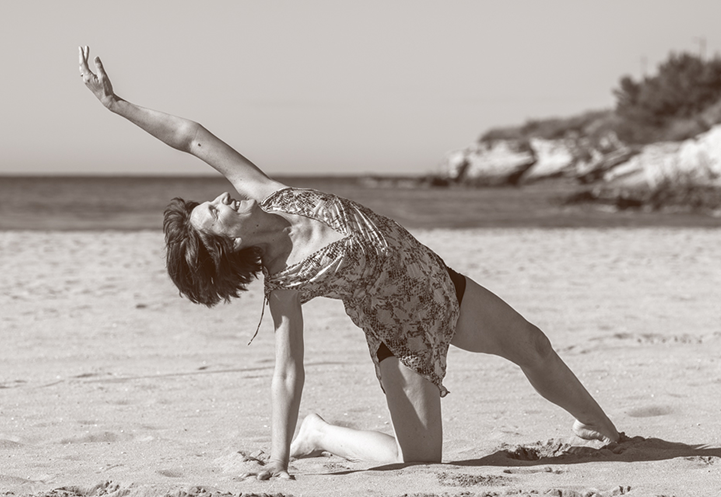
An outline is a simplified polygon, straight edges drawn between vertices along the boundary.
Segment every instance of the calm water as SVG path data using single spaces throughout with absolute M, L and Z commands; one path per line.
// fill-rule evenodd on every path
M 615 226 L 721 226 L 721 219 L 702 216 L 643 213 L 607 213 L 594 208 L 562 207 L 558 201 L 561 196 L 570 192 L 576 186 L 562 182 L 548 182 L 517 188 L 492 188 L 478 189 L 421 187 L 411 179 L 403 181 L 373 181 L 367 178 L 349 177 L 283 177 L 278 179 L 287 185 L 315 188 L 358 201 L 379 213 L 392 218 L 410 228 L 532 227 Z M 40 230 L 118 230 L 161 229 L 162 213 L 169 200 L 176 196 L 200 201 L 212 199 L 224 191 L 233 192 L 232 186 L 222 177 L 6 177 L 0 176 L 0 230 L 17 229 Z

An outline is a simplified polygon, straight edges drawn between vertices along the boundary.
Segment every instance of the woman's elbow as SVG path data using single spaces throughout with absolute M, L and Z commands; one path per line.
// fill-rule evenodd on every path
M 199 123 L 192 121 L 186 121 L 177 131 L 177 138 L 176 142 L 177 144 L 176 148 L 181 151 L 188 153 L 194 154 L 199 146 L 198 136 L 203 128 Z
M 297 386 L 303 386 L 305 379 L 305 372 L 303 367 L 297 367 L 283 368 L 276 371 L 273 377 L 273 383 L 278 386 L 286 387 Z

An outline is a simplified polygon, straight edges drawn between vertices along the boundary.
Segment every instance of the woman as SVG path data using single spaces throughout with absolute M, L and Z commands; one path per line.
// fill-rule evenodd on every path
M 272 383 L 272 457 L 257 478 L 288 477 L 288 458 L 313 456 L 325 450 L 346 459 L 379 462 L 440 462 L 442 447 L 441 397 L 448 393 L 442 383 L 448 346 L 453 345 L 467 351 L 499 355 L 518 365 L 541 396 L 568 411 L 575 419 L 573 430 L 579 437 L 610 442 L 620 438 L 616 428 L 580 382 L 554 351 L 545 335 L 499 298 L 470 279 L 446 267 L 443 260 L 394 222 L 351 201 L 313 190 L 290 188 L 267 177 L 259 168 L 196 122 L 136 106 L 116 96 L 100 59 L 95 57 L 96 75 L 88 67 L 89 47 L 80 47 L 80 72 L 85 84 L 109 110 L 124 117 L 172 147 L 193 154 L 223 174 L 237 190 L 240 201 L 225 193 L 201 204 L 174 199 L 164 216 L 169 274 L 182 293 L 194 302 L 210 306 L 238 295 L 258 272 L 264 272 L 265 292 L 275 325 L 276 359 Z M 364 330 L 380 384 L 385 393 L 395 436 L 331 425 L 315 414 L 306 418 L 293 442 L 304 379 L 302 304 L 319 295 L 342 300 L 352 321 Z

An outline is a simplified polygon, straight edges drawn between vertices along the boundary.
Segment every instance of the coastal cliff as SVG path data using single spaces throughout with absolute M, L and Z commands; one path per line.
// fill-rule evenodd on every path
M 457 184 L 478 186 L 519 185 L 555 177 L 573 178 L 580 188 L 572 197 L 578 201 L 602 201 L 622 206 L 664 207 L 664 203 L 697 206 L 721 213 L 721 57 L 705 58 L 686 53 L 672 54 L 659 65 L 657 74 L 644 77 L 637 81 L 628 76 L 622 77 L 614 91 L 617 106 L 612 110 L 590 111 L 572 117 L 530 120 L 523 125 L 489 130 L 476 142 L 462 149 L 447 153 L 441 165 L 438 184 Z
M 463 149 L 448 152 L 441 166 L 441 175 L 453 182 L 474 185 L 516 185 L 556 177 L 573 177 L 581 184 L 603 184 L 610 187 L 634 189 L 654 189 L 670 182 L 707 186 L 721 187 L 721 125 L 716 125 L 706 132 L 692 138 L 678 142 L 662 142 L 645 145 L 625 145 L 612 131 L 593 141 L 581 136 L 554 140 L 535 138 L 525 140 L 513 139 L 497 139 L 475 143 Z

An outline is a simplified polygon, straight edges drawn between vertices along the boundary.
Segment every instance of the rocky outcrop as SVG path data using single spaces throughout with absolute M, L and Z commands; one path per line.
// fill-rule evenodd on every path
M 536 156 L 528 141 L 510 140 L 496 140 L 496 141 L 476 143 L 462 150 L 454 151 L 448 154 L 442 167 L 442 174 L 454 182 L 478 185 L 488 185 L 517 184 L 526 171 L 536 163 Z
M 611 186 L 621 187 L 629 189 L 647 189 L 654 190 L 667 184 L 712 186 L 721 187 L 721 124 L 696 137 L 682 142 L 673 142 L 650 144 L 641 149 L 639 153 L 606 172 L 602 177 L 603 181 Z
M 590 152 L 591 159 L 584 161 L 579 161 L 576 165 L 574 177 L 581 183 L 594 183 L 602 179 L 607 172 L 626 162 L 639 152 L 637 148 L 622 146 L 604 153 L 595 149 Z
M 575 140 L 548 140 L 537 138 L 530 139 L 530 146 L 536 158 L 535 162 L 524 174 L 521 179 L 523 182 L 539 180 L 545 178 L 563 176 L 572 173 L 576 162 L 576 148 Z
M 600 179 L 606 171 L 636 153 L 626 148 L 612 134 L 592 142 L 584 137 L 578 137 L 556 140 L 533 138 L 529 140 L 501 139 L 479 142 L 463 149 L 448 153 L 441 167 L 441 175 L 454 182 L 481 185 L 517 184 L 541 180 L 546 178 L 564 176 L 578 177 L 580 181 L 591 182 Z
M 560 176 L 574 177 L 581 183 L 591 184 L 598 183 L 621 189 L 642 189 L 653 190 L 663 185 L 674 183 L 688 185 L 721 186 L 721 124 L 700 135 L 682 142 L 657 143 L 641 147 L 631 147 L 620 142 L 612 132 L 594 140 L 579 136 L 560 140 L 549 140 L 533 138 L 529 140 L 498 140 L 477 143 L 464 149 L 448 153 L 442 167 L 442 175 L 454 182 L 485 185 L 516 184 Z

